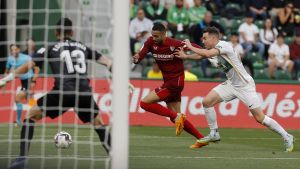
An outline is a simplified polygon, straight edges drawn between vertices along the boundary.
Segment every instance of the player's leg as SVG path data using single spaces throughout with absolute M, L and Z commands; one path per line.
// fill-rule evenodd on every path
M 76 110 L 79 118 L 82 122 L 87 123 L 92 123 L 95 131 L 99 137 L 101 143 L 108 155 L 111 147 L 111 137 L 109 127 L 105 126 L 100 116 L 98 115 L 99 109 L 97 105 L 92 96 L 92 93 L 87 93 L 79 96 L 78 102 L 77 107 L 75 107 Z
M 29 113 L 24 120 L 23 123 L 20 135 L 20 152 L 19 157 L 14 160 L 10 165 L 8 168 L 9 169 L 25 169 L 27 164 L 27 158 L 26 158 L 28 154 L 30 146 L 30 143 L 33 137 L 34 132 L 34 128 L 35 122 L 43 118 L 42 112 L 39 107 L 35 106 L 30 109 Z
M 229 82 L 225 82 L 217 86 L 212 90 L 205 97 L 202 102 L 205 114 L 206 119 L 208 123 L 210 129 L 210 133 L 206 136 L 198 141 L 198 142 L 203 143 L 216 142 L 220 141 L 220 135 L 218 129 L 217 119 L 216 114 L 214 107 L 217 104 L 223 101 L 230 101 L 236 98 L 233 93 L 232 88 L 232 87 Z
M 164 99 L 163 97 L 159 97 L 156 93 L 158 93 L 155 91 L 151 91 L 146 97 L 141 100 L 140 105 L 143 109 L 149 112 L 151 112 L 155 114 L 167 117 L 169 117 L 171 121 L 176 119 L 175 118 L 177 117 L 177 113 L 170 110 L 157 103 L 158 102 Z M 169 95 L 170 93 L 166 88 L 165 89 L 161 91 L 161 96 L 164 95 L 164 97 Z
M 289 152 L 293 151 L 294 147 L 293 142 L 294 144 L 294 138 L 291 134 L 287 133 L 287 131 L 276 121 L 270 117 L 266 116 L 263 112 L 260 106 L 256 108 L 250 110 L 250 111 L 257 122 L 258 122 L 267 127 L 271 130 L 278 134 L 284 139 L 286 152 Z
M 236 88 L 236 96 L 248 107 L 249 107 L 251 113 L 257 122 L 267 127 L 271 130 L 282 136 L 283 139 L 285 140 L 286 150 L 287 151 L 289 152 L 293 150 L 293 145 L 294 137 L 286 132 L 282 126 L 273 119 L 270 117 L 266 116 L 263 112 L 261 108 L 261 102 L 256 92 L 255 86 L 254 82 L 251 84 L 249 84 L 241 88 Z
M 21 89 L 22 90 L 18 92 L 15 99 L 16 105 L 16 110 L 17 116 L 16 121 L 18 125 L 21 125 L 21 120 L 23 109 L 23 107 L 22 100 L 26 98 L 26 95 L 27 97 L 26 91 L 25 91 Z
M 35 63 L 32 61 L 28 61 L 27 63 L 21 66 L 14 70 L 14 72 L 12 72 L 5 76 L 4 78 L 0 79 L 0 87 L 2 87 L 6 85 L 6 83 L 15 79 L 15 77 L 19 77 L 18 76 L 27 72 L 34 67 Z
M 100 117 L 98 115 L 94 120 L 93 124 L 94 126 L 95 131 L 98 135 L 101 143 L 107 153 L 108 154 L 109 154 L 111 147 L 111 134 L 109 128 L 110 127 L 105 126 L 102 121 Z
M 183 128 L 184 130 L 198 139 L 202 138 L 203 136 L 194 126 L 193 124 L 188 121 L 190 120 L 186 120 L 186 118 L 182 123 L 184 124 Z M 167 103 L 167 105 L 168 109 L 173 110 L 171 111 L 175 112 L 181 113 L 180 106 L 181 108 L 181 102 L 171 102 Z M 177 135 L 177 130 L 176 133 Z M 185 118 L 185 116 L 183 117 Z

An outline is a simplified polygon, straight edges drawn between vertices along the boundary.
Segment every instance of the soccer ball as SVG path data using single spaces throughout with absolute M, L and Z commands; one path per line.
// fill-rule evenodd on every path
M 55 145 L 57 148 L 61 148 L 64 149 L 69 148 L 69 147 L 72 143 L 72 139 L 70 134 L 64 131 L 60 131 L 62 132 L 58 132 L 55 136 L 54 139 Z

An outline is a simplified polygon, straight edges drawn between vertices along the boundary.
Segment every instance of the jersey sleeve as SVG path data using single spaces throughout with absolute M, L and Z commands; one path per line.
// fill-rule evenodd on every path
M 215 49 L 219 50 L 220 55 L 224 55 L 229 53 L 231 51 L 228 49 L 233 49 L 232 46 L 228 45 L 224 44 L 226 43 L 219 42 L 215 47 Z
M 97 60 L 102 57 L 102 54 L 98 53 L 98 52 L 87 47 L 87 59 L 92 60 Z
M 44 61 L 47 54 L 47 52 L 46 48 L 43 47 L 38 50 L 37 51 L 32 57 L 32 59 L 35 63 L 35 65 L 41 68 L 43 67 Z
M 139 54 L 139 62 L 143 59 L 150 50 L 150 48 L 152 44 L 150 39 L 149 37 L 143 45 L 138 54 Z

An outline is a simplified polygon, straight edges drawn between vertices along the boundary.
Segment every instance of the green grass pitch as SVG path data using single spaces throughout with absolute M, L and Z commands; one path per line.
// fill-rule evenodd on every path
M 222 141 L 218 144 L 210 144 L 209 146 L 199 149 L 189 149 L 189 146 L 194 143 L 195 139 L 191 136 L 185 133 L 178 137 L 175 136 L 175 128 L 167 127 L 130 127 L 130 143 L 129 168 L 132 169 L 272 169 L 276 168 L 281 169 L 296 169 L 300 168 L 300 142 L 296 142 L 295 147 L 295 152 L 289 153 L 282 152 L 284 148 L 283 142 L 280 137 L 266 129 L 220 129 Z M 71 126 L 64 126 L 63 130 L 69 132 L 73 137 L 73 145 L 68 149 L 59 150 L 54 147 L 53 137 L 59 129 L 54 126 L 48 126 L 43 129 L 40 125 L 35 128 L 34 142 L 31 144 L 29 165 L 28 169 L 37 169 L 41 168 L 46 169 L 73 169 L 75 165 L 79 169 L 96 169 L 105 168 L 109 162 L 105 152 L 99 142 L 97 135 L 88 126 L 83 126 L 77 131 Z M 5 168 L 10 160 L 17 156 L 19 151 L 19 136 L 20 128 L 2 124 L 0 127 L 0 169 Z M 300 131 L 290 131 L 296 138 L 300 138 Z M 9 132 L 13 135 L 13 140 L 8 140 Z M 205 134 L 209 133 L 207 129 L 200 129 Z

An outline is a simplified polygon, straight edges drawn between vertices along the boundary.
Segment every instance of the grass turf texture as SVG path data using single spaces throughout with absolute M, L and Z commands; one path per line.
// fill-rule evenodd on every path
M 178 137 L 175 136 L 175 128 L 165 127 L 130 127 L 130 155 L 129 157 L 130 169 L 178 169 L 176 168 L 192 169 L 271 169 L 275 168 L 296 169 L 300 167 L 300 142 L 296 142 L 295 146 L 296 148 L 295 152 L 289 153 L 282 152 L 284 151 L 283 141 L 277 135 L 265 129 L 220 129 L 222 141 L 218 144 L 210 144 L 209 146 L 199 149 L 189 149 L 189 146 L 194 143 L 195 139 L 189 135 L 185 133 Z M 69 149 L 55 149 L 53 139 L 59 128 L 53 126 L 47 126 L 43 131 L 41 126 L 37 126 L 35 129 L 34 141 L 31 145 L 30 154 L 29 169 L 36 169 L 40 168 L 49 169 L 57 168 L 68 169 L 73 169 L 76 164 L 78 169 L 100 168 L 104 168 L 109 161 L 99 141 L 98 137 L 93 130 L 86 126 L 82 126 L 78 131 L 78 138 L 73 127 L 63 127 L 63 130 L 68 132 L 72 135 L 73 143 Z M 5 168 L 10 160 L 19 154 L 19 134 L 20 128 L 7 125 L 0 125 L 0 169 Z M 296 138 L 300 138 L 300 131 L 290 131 Z M 8 141 L 9 132 L 13 133 L 13 139 L 10 145 Z M 208 130 L 200 129 L 204 134 L 208 133 Z M 11 148 L 11 153 L 7 152 Z M 43 132 L 46 134 L 42 137 Z M 75 148 L 77 146 L 77 153 Z

